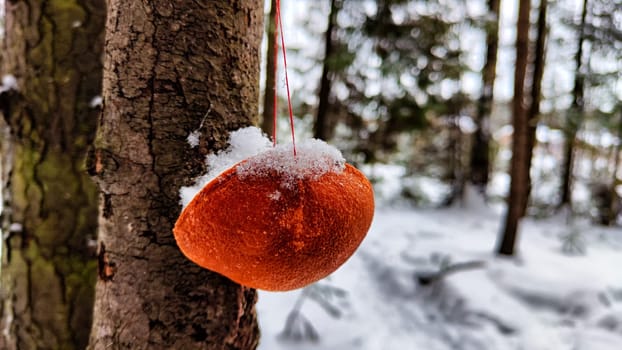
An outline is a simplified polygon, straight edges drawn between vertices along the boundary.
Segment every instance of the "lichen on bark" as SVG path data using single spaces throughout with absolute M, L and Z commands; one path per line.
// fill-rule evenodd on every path
M 85 171 L 84 156 L 94 135 L 98 111 L 89 105 L 92 98 L 100 94 L 102 74 L 103 27 L 105 16 L 104 0 L 61 0 L 41 1 L 6 1 L 6 29 L 2 44 L 0 75 L 11 74 L 17 78 L 18 91 L 11 91 L 3 97 L 0 112 L 10 133 L 4 135 L 2 142 L 11 144 L 11 175 L 6 184 L 9 197 L 9 210 L 4 214 L 13 229 L 4 238 L 2 289 L 0 349 L 80 349 L 86 346 L 90 328 L 96 264 L 89 242 L 95 240 L 97 221 L 97 190 Z

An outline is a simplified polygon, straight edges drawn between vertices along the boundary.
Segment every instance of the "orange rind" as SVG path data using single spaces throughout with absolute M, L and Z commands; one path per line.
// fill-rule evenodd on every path
M 192 200 L 179 217 L 173 230 L 177 243 L 183 254 L 198 265 L 221 274 L 238 283 L 249 287 L 272 291 L 282 291 L 300 288 L 326 277 L 340 266 L 353 254 L 364 238 L 371 224 L 374 213 L 374 197 L 371 184 L 361 172 L 349 164 L 341 164 L 338 169 L 331 169 L 318 175 L 294 177 L 271 167 L 251 174 L 243 167 L 252 164 L 252 158 L 227 170 L 207 184 Z

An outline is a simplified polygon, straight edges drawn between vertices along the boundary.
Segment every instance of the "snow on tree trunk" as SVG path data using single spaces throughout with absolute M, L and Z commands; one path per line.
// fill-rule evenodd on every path
M 2 132 L 3 195 L 6 202 L 3 215 L 2 293 L 0 349 L 82 349 L 87 345 L 90 329 L 96 271 L 95 248 L 88 245 L 95 240 L 97 221 L 97 189 L 84 169 L 84 158 L 94 137 L 99 109 L 91 106 L 91 101 L 101 93 L 103 36 L 105 17 L 105 2 L 100 0 L 44 1 L 6 1 L 5 31 L 2 45 L 0 75 L 5 83 L 0 96 L 4 125 L 11 132 Z
M 204 159 L 207 154 L 224 147 L 230 131 L 252 124 L 258 115 L 259 48 L 262 33 L 263 1 L 221 0 L 210 2 L 110 0 L 108 6 L 103 94 L 104 113 L 100 123 L 94 149 L 89 160 L 89 170 L 99 184 L 101 193 L 100 226 L 98 248 L 99 270 L 93 324 L 89 349 L 254 349 L 258 341 L 258 330 L 255 312 L 256 291 L 236 284 L 226 278 L 197 266 L 182 255 L 172 235 L 172 228 L 180 212 L 179 189 L 192 183 L 194 178 L 205 170 Z M 199 128 L 198 147 L 191 147 L 187 142 L 187 136 Z

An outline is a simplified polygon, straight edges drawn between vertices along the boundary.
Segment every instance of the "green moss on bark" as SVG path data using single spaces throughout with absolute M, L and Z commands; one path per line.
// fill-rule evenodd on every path
M 11 130 L 13 160 L 9 191 L 11 195 L 11 222 L 20 224 L 21 229 L 10 233 L 4 242 L 8 253 L 3 258 L 2 293 L 6 296 L 3 300 L 0 327 L 8 331 L 0 334 L 0 349 L 85 349 L 90 329 L 96 272 L 96 262 L 93 249 L 88 242 L 95 240 L 97 225 L 97 190 L 84 169 L 84 159 L 87 148 L 94 136 L 99 111 L 89 106 L 90 100 L 101 92 L 103 31 L 106 10 L 104 0 L 29 0 L 7 3 L 7 31 L 2 44 L 0 74 L 12 73 L 18 78 L 19 95 L 11 101 L 10 114 L 4 116 Z

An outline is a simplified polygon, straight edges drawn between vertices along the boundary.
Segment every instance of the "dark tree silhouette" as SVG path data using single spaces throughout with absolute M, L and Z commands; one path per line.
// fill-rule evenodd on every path
M 314 138 L 328 140 L 332 135 L 332 131 L 330 127 L 331 123 L 328 119 L 330 118 L 329 111 L 329 102 L 331 86 L 331 73 L 332 69 L 331 61 L 334 53 L 335 47 L 333 40 L 336 18 L 341 5 L 339 0 L 331 0 L 330 5 L 330 10 L 327 29 L 325 35 L 323 67 L 321 77 L 319 95 L 319 100 L 314 127 Z
M 559 206 L 571 206 L 571 198 L 575 143 L 576 135 L 581 125 L 583 117 L 584 107 L 585 65 L 583 47 L 586 40 L 586 20 L 588 9 L 588 0 L 584 0 L 581 15 L 580 25 L 578 31 L 577 50 L 574 58 L 576 66 L 572 96 L 572 104 L 566 116 L 564 151 L 561 179 L 561 198 Z
M 470 182 L 477 187 L 480 192 L 484 193 L 488 183 L 490 167 L 489 150 L 490 131 L 489 124 L 493 101 L 494 84 L 496 76 L 496 69 L 498 45 L 498 32 L 500 9 L 500 0 L 488 0 L 488 6 L 489 12 L 493 19 L 486 27 L 486 43 L 487 47 L 485 64 L 483 69 L 482 80 L 483 84 L 482 93 L 478 102 L 477 114 L 475 118 L 477 129 L 474 134 L 470 162 Z
M 526 168 L 528 173 L 527 176 L 528 181 L 527 192 L 527 196 L 522 204 L 521 213 L 521 217 L 525 216 L 527 209 L 532 186 L 530 172 L 533 155 L 533 151 L 536 143 L 536 131 L 538 123 L 540 111 L 541 91 L 542 81 L 544 69 L 546 53 L 545 49 L 547 33 L 547 1 L 541 1 L 537 24 L 537 35 L 533 59 L 533 74 L 531 90 L 531 103 L 528 110 L 527 125 L 528 123 L 528 138 L 526 159 L 527 163 Z
M 508 200 L 508 207 L 500 243 L 498 247 L 498 253 L 502 255 L 514 255 L 516 239 L 524 201 L 526 202 L 529 179 L 527 152 L 529 141 L 529 135 L 527 105 L 525 99 L 525 80 L 528 62 L 529 36 L 530 23 L 529 19 L 530 5 L 530 0 L 520 0 L 517 26 L 516 53 L 516 59 L 514 81 L 514 96 L 512 104 L 513 135 L 511 169 L 510 168 L 511 179 L 510 190 Z

